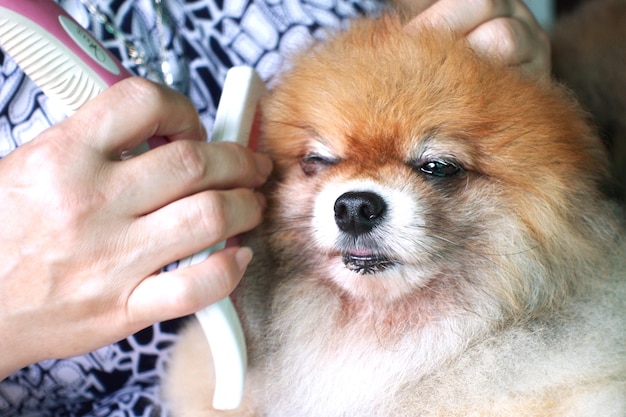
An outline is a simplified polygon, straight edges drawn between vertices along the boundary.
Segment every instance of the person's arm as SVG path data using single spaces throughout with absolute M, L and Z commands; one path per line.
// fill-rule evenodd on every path
M 248 248 L 231 247 L 215 253 L 202 263 L 187 268 L 156 274 L 163 266 L 259 225 L 265 199 L 253 189 L 264 182 L 272 168 L 268 158 L 235 144 L 204 142 L 206 134 L 191 103 L 180 94 L 141 79 L 133 78 L 122 82 L 107 90 L 71 117 L 47 130 L 0 161 L 0 254 L 0 379 L 28 364 L 50 358 L 61 358 L 82 354 L 121 339 L 153 323 L 189 314 L 225 297 L 239 281 L 252 255 Z M 128 160 L 119 156 L 154 135 L 167 137 L 172 142 Z
M 453 30 L 466 34 L 469 42 L 476 50 L 492 55 L 501 57 L 509 65 L 518 67 L 527 74 L 539 79 L 549 77 L 551 68 L 549 38 L 522 0 L 394 0 L 399 6 L 415 11 L 425 9 L 409 22 L 408 27 L 421 25 L 426 22 L 436 25 L 445 25 Z

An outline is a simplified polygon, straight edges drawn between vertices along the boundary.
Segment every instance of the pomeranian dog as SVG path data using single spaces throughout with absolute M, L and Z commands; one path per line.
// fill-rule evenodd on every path
M 176 346 L 164 391 L 176 417 L 243 415 L 278 417 L 626 416 L 626 306 L 623 217 L 603 193 L 610 166 L 601 142 L 569 92 L 548 80 L 534 81 L 497 61 L 474 53 L 462 36 L 435 27 L 405 32 L 400 18 L 385 16 L 355 21 L 350 28 L 294 59 L 262 104 L 262 143 L 276 165 L 266 189 L 269 205 L 264 224 L 245 241 L 257 253 L 235 295 L 249 345 L 249 368 L 244 406 L 228 414 L 212 410 L 211 353 L 199 327 L 193 323 Z

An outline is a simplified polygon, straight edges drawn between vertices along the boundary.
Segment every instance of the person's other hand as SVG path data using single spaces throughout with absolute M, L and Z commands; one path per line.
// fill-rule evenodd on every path
M 265 199 L 253 190 L 265 181 L 271 169 L 268 158 L 235 144 L 205 142 L 206 134 L 191 103 L 183 95 L 135 77 L 117 84 L 88 103 L 73 116 L 47 130 L 0 161 L 0 252 L 3 258 L 0 267 L 0 378 L 25 365 L 48 358 L 59 358 L 82 354 L 121 339 L 155 322 L 190 314 L 228 295 L 240 279 L 252 255 L 248 248 L 231 247 L 215 253 L 202 263 L 160 274 L 159 270 L 166 265 L 260 224 Z M 152 136 L 167 137 L 170 143 L 129 159 L 119 157 Z
M 525 73 L 538 79 L 549 77 L 551 69 L 549 38 L 522 0 L 441 0 L 437 1 L 411 0 L 395 0 L 401 7 L 414 12 L 426 8 L 407 24 L 408 28 L 429 22 L 434 25 L 445 25 L 456 31 L 466 34 L 471 46 L 480 52 L 500 57 L 509 65 L 518 67 Z

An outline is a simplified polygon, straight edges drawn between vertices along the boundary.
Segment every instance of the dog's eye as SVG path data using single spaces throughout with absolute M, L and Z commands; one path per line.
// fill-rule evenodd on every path
M 339 160 L 329 157 L 320 155 L 318 154 L 312 153 L 306 155 L 300 159 L 300 163 L 302 171 L 308 176 L 316 175 L 328 167 L 336 164 Z
M 440 178 L 450 177 L 459 175 L 463 172 L 461 168 L 457 165 L 453 163 L 447 161 L 439 160 L 432 160 L 425 163 L 418 167 L 419 171 L 424 173 L 428 175 Z

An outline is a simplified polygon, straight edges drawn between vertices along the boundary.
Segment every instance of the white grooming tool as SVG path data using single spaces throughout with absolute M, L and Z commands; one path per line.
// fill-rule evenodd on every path
M 243 395 L 245 375 L 247 364 L 246 346 L 242 327 L 231 300 L 227 298 L 196 313 L 198 319 L 209 343 L 213 358 L 216 378 L 213 407 L 222 410 L 234 409 L 240 406 Z M 252 68 L 242 66 L 231 68 L 227 75 L 218 107 L 211 141 L 228 141 L 248 145 L 249 139 L 252 139 L 252 148 L 256 138 L 254 132 L 258 101 L 265 92 L 265 85 Z M 194 264 L 203 260 L 212 252 L 225 247 L 225 241 L 206 250 L 193 255 L 181 261 L 184 266 Z

